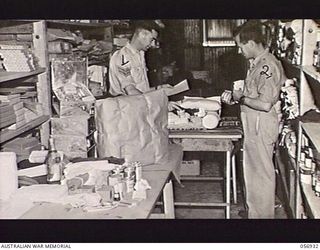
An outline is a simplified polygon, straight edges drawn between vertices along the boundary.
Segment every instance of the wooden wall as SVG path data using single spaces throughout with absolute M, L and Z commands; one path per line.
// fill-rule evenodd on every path
M 206 70 L 210 71 L 212 82 L 212 88 L 215 93 L 213 94 L 220 94 L 225 89 L 230 89 L 232 85 L 232 81 L 245 78 L 245 73 L 246 63 L 243 57 L 237 53 L 237 47 L 203 47 L 202 44 L 203 40 L 202 33 L 202 20 L 198 19 L 189 19 L 183 20 L 185 41 L 184 52 L 184 66 L 186 70 Z

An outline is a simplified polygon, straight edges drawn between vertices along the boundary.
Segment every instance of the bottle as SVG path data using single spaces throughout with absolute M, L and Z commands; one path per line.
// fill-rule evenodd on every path
M 312 174 L 312 188 L 315 192 L 316 181 L 317 183 L 316 168 L 316 163 L 314 159 L 312 162 L 311 174 L 312 172 L 311 176 Z
M 313 52 L 313 65 L 319 73 L 320 69 L 320 41 L 317 41 L 316 45 L 316 49 Z
M 55 148 L 54 139 L 50 134 L 49 143 L 49 150 L 48 155 L 46 159 L 46 163 L 48 172 L 47 177 L 47 182 L 50 184 L 55 184 L 60 183 L 61 179 L 62 171 L 62 164 L 60 155 Z
M 318 161 L 316 165 L 315 178 L 315 195 L 319 197 L 320 195 L 320 166 Z

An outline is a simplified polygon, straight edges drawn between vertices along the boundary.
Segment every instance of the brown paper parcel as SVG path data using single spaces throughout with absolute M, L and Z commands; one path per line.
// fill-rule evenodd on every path
M 168 156 L 168 132 L 167 128 L 168 118 L 168 99 L 163 90 L 159 90 L 140 95 L 132 96 L 123 96 L 98 100 L 96 104 L 96 122 L 98 135 L 97 138 L 97 150 L 99 157 L 106 157 L 111 156 L 123 158 L 130 162 L 135 161 L 139 161 L 144 165 L 167 162 Z

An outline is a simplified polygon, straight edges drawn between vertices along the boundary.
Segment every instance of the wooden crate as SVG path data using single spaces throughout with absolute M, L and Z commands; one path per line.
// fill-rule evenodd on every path
M 94 112 L 94 108 L 95 98 L 92 94 L 88 88 L 87 65 L 87 61 L 84 59 L 76 59 L 72 60 L 68 58 L 63 59 L 53 59 L 51 63 L 51 70 L 52 88 L 56 98 L 55 101 L 55 108 L 60 117 L 71 116 L 76 116 L 88 114 L 92 114 Z
M 90 116 L 86 115 L 88 116 L 75 116 L 69 117 L 55 118 L 51 118 L 51 126 L 52 134 L 55 135 L 68 135 L 73 136 L 71 135 L 80 136 L 88 136 L 89 132 L 89 126 L 88 121 L 90 117 Z
M 59 151 L 63 151 L 66 156 L 71 159 L 77 157 L 87 158 L 87 141 L 86 136 L 66 135 L 53 135 L 54 140 L 56 148 Z

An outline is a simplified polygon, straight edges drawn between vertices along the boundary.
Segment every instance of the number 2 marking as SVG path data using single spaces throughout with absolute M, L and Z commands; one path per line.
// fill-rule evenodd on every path
M 262 72 L 261 70 L 260 75 L 266 75 L 267 76 L 266 79 L 270 78 L 271 76 L 272 78 L 272 73 L 269 74 L 268 72 L 269 70 L 269 66 L 268 65 L 264 65 L 261 67 L 265 70 L 263 71 Z

